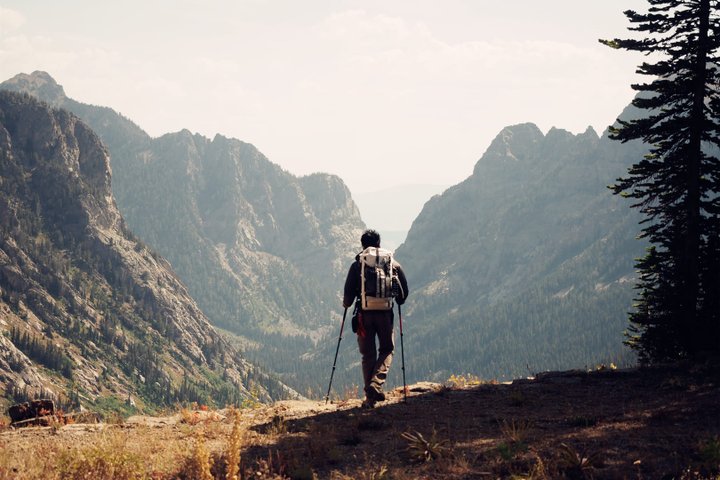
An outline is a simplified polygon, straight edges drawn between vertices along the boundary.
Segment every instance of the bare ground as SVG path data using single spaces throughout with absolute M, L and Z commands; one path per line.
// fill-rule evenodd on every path
M 388 393 L 388 399 L 372 410 L 360 409 L 360 399 L 336 400 L 328 404 L 315 401 L 288 401 L 241 410 L 238 425 L 242 426 L 241 478 L 397 479 L 576 478 L 617 479 L 679 479 L 720 478 L 720 370 L 715 363 L 701 366 L 670 366 L 647 369 L 557 372 L 541 374 L 531 380 L 517 380 L 511 384 L 454 385 L 422 384 L 411 386 L 405 403 L 401 388 Z M 189 478 L 187 465 L 201 443 L 213 454 L 216 478 L 225 478 L 225 456 L 233 423 L 229 411 L 184 411 L 169 417 L 132 417 L 121 424 L 73 425 L 4 430 L 0 435 L 0 478 L 71 478 L 67 465 L 94 446 L 106 444 L 114 451 L 126 452 L 140 459 L 137 478 Z

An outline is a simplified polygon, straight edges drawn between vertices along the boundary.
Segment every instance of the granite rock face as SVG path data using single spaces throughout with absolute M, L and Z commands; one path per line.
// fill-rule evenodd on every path
M 0 386 L 9 394 L 25 390 L 30 395 L 42 388 L 58 394 L 66 393 L 71 382 L 84 400 L 92 402 L 104 395 L 137 396 L 148 404 L 171 403 L 194 395 L 208 399 L 223 389 L 239 398 L 250 395 L 246 387 L 253 368 L 214 330 L 168 262 L 137 240 L 128 230 L 112 195 L 108 152 L 98 136 L 77 116 L 50 106 L 24 94 L 0 91 L 0 231 L 0 307 L 3 311 L 1 328 L 7 335 L 0 344 L 0 361 L 3 373 Z M 270 381 L 261 395 L 282 394 L 283 387 Z M 207 375 L 215 375 L 218 379 L 212 386 Z

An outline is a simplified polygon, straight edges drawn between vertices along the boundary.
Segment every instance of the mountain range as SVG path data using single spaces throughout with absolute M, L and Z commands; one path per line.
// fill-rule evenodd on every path
M 307 371 L 298 365 L 297 358 L 309 350 L 339 319 L 340 289 L 347 267 L 358 249 L 360 234 L 364 226 L 348 189 L 337 176 L 316 174 L 298 178 L 272 163 L 251 144 L 217 135 L 209 139 L 185 130 L 153 139 L 132 122 L 109 108 L 83 104 L 68 98 L 61 87 L 45 72 L 35 72 L 29 75 L 21 74 L 3 83 L 0 88 L 28 93 L 56 107 L 69 110 L 85 121 L 106 144 L 111 157 L 113 194 L 130 230 L 169 261 L 203 311 L 214 325 L 234 334 L 236 343 L 250 357 L 295 381 Z
M 634 259 L 642 254 L 644 245 L 636 240 L 639 216 L 606 188 L 645 152 L 643 144 L 618 144 L 590 129 L 578 136 L 555 127 L 545 134 L 531 123 L 507 127 L 498 134 L 466 180 L 429 199 L 396 252 L 410 280 L 411 296 L 403 310 L 408 380 L 446 379 L 452 374 L 469 373 L 488 378 L 509 378 L 549 369 L 581 367 L 604 363 L 633 363 L 634 357 L 621 343 L 633 297 Z M 217 135 L 212 140 L 185 130 L 151 139 L 141 128 L 109 108 L 84 104 L 68 98 L 61 87 L 45 72 L 17 76 L 1 84 L 0 88 L 27 93 L 81 117 L 107 146 L 112 167 L 112 193 L 130 232 L 168 261 L 198 307 L 232 348 L 242 350 L 246 357 L 277 372 L 280 380 L 299 390 L 324 393 L 340 320 L 339 296 L 346 269 L 359 247 L 357 239 L 365 225 L 343 180 L 323 173 L 297 178 L 269 161 L 251 144 Z M 342 343 L 337 388 L 348 388 L 359 382 L 358 355 L 353 341 Z M 392 369 L 390 383 L 399 384 L 400 368 Z

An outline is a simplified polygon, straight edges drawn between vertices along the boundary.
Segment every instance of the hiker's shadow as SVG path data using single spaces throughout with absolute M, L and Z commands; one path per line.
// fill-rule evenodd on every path
M 326 472 L 340 468 L 340 464 L 382 460 L 385 464 L 403 450 L 401 433 L 407 430 L 407 420 L 411 415 L 412 403 L 420 400 L 416 397 L 407 402 L 387 402 L 369 410 L 358 407 L 346 407 L 301 418 L 286 418 L 281 414 L 275 415 L 267 422 L 251 427 L 252 431 L 264 436 L 264 444 L 249 447 L 243 454 L 243 465 L 266 470 L 257 470 L 252 473 L 285 475 L 295 478 L 304 478 L 304 474 Z

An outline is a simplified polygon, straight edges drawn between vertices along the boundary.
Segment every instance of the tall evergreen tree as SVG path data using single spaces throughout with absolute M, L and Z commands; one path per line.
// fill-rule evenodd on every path
M 652 77 L 651 82 L 631 85 L 638 93 L 632 104 L 646 112 L 643 118 L 619 122 L 611 130 L 611 138 L 624 142 L 640 139 L 650 146 L 649 154 L 629 169 L 628 175 L 610 187 L 613 192 L 637 200 L 633 205 L 645 215 L 641 237 L 649 239 L 651 245 L 646 256 L 638 262 L 639 277 L 636 310 L 630 314 L 630 326 L 627 343 L 637 351 L 644 362 L 690 357 L 704 351 L 720 351 L 720 330 L 717 311 L 720 292 L 717 269 L 720 264 L 718 243 L 720 167 L 717 151 L 720 142 L 717 51 L 720 41 L 719 0 L 649 0 L 648 13 L 624 12 L 632 25 L 629 29 L 642 33 L 643 39 L 600 40 L 609 47 L 641 52 L 653 59 L 655 63 L 642 63 L 636 72 Z

